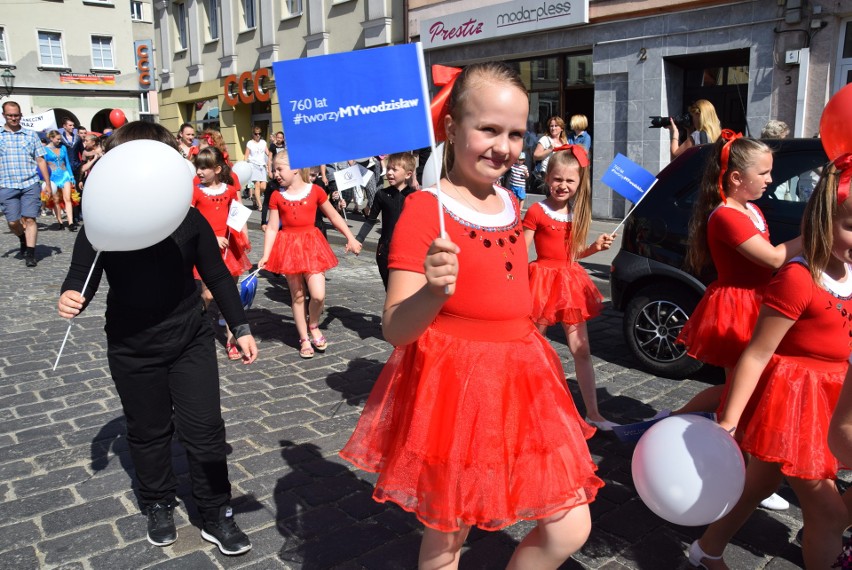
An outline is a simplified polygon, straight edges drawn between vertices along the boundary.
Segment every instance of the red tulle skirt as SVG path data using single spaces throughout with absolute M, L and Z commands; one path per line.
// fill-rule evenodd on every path
M 252 263 L 246 253 L 251 250 L 251 245 L 249 240 L 240 232 L 230 232 L 228 236 L 229 240 L 228 247 L 221 251 L 222 257 L 228 270 L 232 276 L 239 276 L 252 267 Z M 196 268 L 193 268 L 195 280 L 201 280 L 201 277 Z
M 749 342 L 757 320 L 762 294 L 757 290 L 720 285 L 715 282 L 710 284 L 701 300 L 679 334 L 677 342 L 686 345 L 688 355 L 702 362 L 725 368 L 733 368 Z
M 529 264 L 529 278 L 533 302 L 532 317 L 535 323 L 548 326 L 558 323 L 576 324 L 589 320 L 602 312 L 603 297 L 581 265 L 576 262 L 537 260 Z
M 828 427 L 840 393 L 848 366 L 847 362 L 826 362 L 813 359 L 785 357 L 775 354 L 771 359 L 739 423 L 738 435 L 743 450 L 766 462 L 780 463 L 782 472 L 788 476 L 810 480 L 835 479 L 841 466 L 828 447 Z
M 526 318 L 513 322 L 511 333 L 499 322 L 472 321 L 480 327 L 471 331 L 469 320 L 441 315 L 416 342 L 395 349 L 373 388 L 357 426 L 340 455 L 362 469 L 379 473 L 373 497 L 379 502 L 390 501 L 415 514 L 426 526 L 446 533 L 458 530 L 462 524 L 495 531 L 522 519 L 537 519 L 592 502 L 603 483 L 598 477 L 585 440 L 594 433 L 577 412 L 565 380 L 559 356 Z
M 321 273 L 338 265 L 338 260 L 320 231 L 314 226 L 309 226 L 300 231 L 279 230 L 277 234 L 265 269 L 270 272 L 288 275 Z

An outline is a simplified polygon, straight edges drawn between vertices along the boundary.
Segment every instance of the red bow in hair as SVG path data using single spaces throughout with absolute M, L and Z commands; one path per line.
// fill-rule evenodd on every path
M 571 144 L 565 144 L 553 149 L 553 152 L 570 151 L 577 160 L 581 167 L 588 167 L 589 163 L 589 158 L 586 150 L 583 145 Z
M 210 146 L 214 146 L 212 136 L 208 134 L 206 134 L 202 136 L 205 140 L 207 145 Z
M 834 166 L 839 171 L 840 175 L 837 192 L 837 202 L 839 207 L 849 198 L 852 187 L 852 153 L 847 153 L 840 156 L 834 160 Z
M 444 123 L 444 118 L 449 112 L 449 96 L 457 77 L 463 69 L 439 65 L 432 65 L 432 71 L 433 84 L 442 88 L 439 92 L 433 99 L 430 106 L 434 135 L 436 143 L 447 139 Z
M 742 133 L 736 133 L 729 129 L 723 129 L 719 137 L 726 142 L 722 149 L 720 158 L 721 166 L 720 173 L 718 179 L 718 184 L 720 196 L 723 203 L 727 203 L 727 198 L 724 189 L 724 177 L 727 172 L 731 145 L 736 140 L 743 137 Z

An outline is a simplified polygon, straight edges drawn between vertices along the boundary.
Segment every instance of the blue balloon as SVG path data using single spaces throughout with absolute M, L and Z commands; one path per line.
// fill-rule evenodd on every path
M 256 294 L 258 281 L 257 272 L 251 274 L 241 281 L 240 286 L 240 295 L 241 301 L 245 310 L 250 309 Z

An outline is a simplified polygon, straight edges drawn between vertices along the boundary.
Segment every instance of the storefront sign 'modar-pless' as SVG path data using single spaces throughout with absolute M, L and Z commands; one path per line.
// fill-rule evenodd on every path
M 425 49 L 430 49 L 536 31 L 587 23 L 589 18 L 589 0 L 521 0 L 476 9 L 421 21 L 421 40 Z

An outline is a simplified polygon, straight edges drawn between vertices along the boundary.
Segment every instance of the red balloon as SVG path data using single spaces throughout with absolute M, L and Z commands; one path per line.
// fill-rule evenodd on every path
M 109 118 L 110 122 L 114 128 L 118 128 L 127 122 L 126 117 L 123 111 L 119 109 L 114 109 L 109 113 Z
M 852 152 L 852 130 L 850 126 L 852 122 L 852 84 L 848 84 L 831 97 L 823 112 L 820 122 L 820 135 L 822 143 L 828 157 L 832 161 L 843 154 Z

